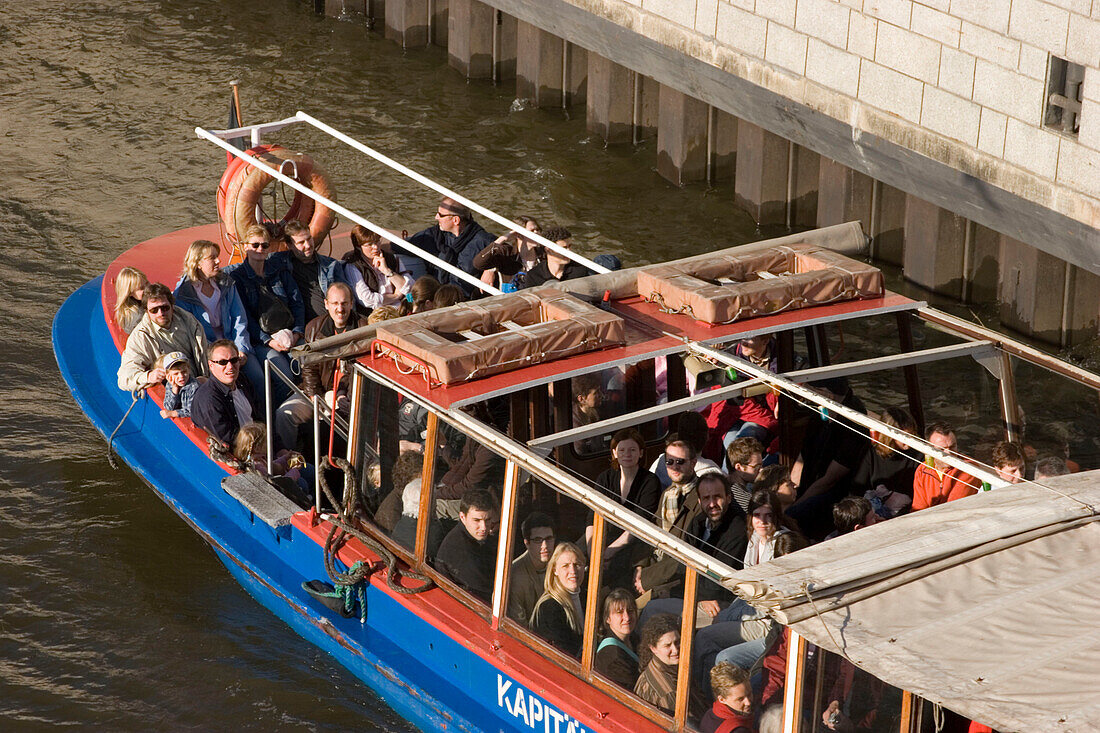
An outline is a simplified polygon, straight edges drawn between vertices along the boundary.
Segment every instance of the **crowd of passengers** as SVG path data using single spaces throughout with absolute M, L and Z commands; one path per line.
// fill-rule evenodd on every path
M 352 249 L 340 261 L 320 253 L 308 227 L 291 220 L 281 233 L 256 224 L 242 237 L 243 261 L 221 270 L 219 245 L 201 239 L 189 246 L 174 290 L 126 267 L 116 277 L 116 323 L 129 334 L 117 378 L 121 390 L 164 386 L 163 418 L 188 417 L 246 465 L 267 475 L 267 429 L 275 431 L 271 473 L 307 496 L 313 469 L 303 458 L 301 429 L 312 417 L 314 395 L 346 411 L 349 380 L 339 379 L 332 361 L 292 370 L 289 349 L 371 323 L 457 303 L 475 295 L 467 283 L 419 259 L 394 255 L 379 236 L 358 226 L 351 233 Z M 789 468 L 778 463 L 778 398 L 771 392 L 721 401 L 678 415 L 660 456 L 648 467 L 643 460 L 647 442 L 636 428 L 575 442 L 573 449 L 583 454 L 611 453 L 608 469 L 588 478 L 608 497 L 734 569 L 755 565 L 872 524 L 977 493 L 981 482 L 958 469 L 840 419 L 809 419 L 799 456 Z M 720 586 L 700 577 L 694 609 L 684 609 L 684 566 L 623 530 L 606 525 L 595 664 L 597 672 L 667 713 L 675 704 L 682 615 L 694 612 L 700 621 L 692 647 L 690 713 L 703 732 L 773 730 L 782 713 L 787 631 Z M 478 599 L 491 601 L 504 459 L 453 430 L 440 439 L 427 553 L 437 570 Z M 565 527 L 548 514 L 533 510 L 518 527 L 525 551 L 511 563 L 508 614 L 566 654 L 579 658 L 584 626 L 587 560 L 592 553 L 592 513 L 583 526 Z M 435 212 L 436 223 L 408 240 L 487 283 L 511 289 L 587 275 L 588 270 L 516 233 L 494 239 L 460 204 L 445 198 Z M 412 548 L 419 515 L 427 411 L 405 400 L 397 417 L 400 450 L 374 520 L 398 542 Z M 871 730 L 875 725 L 883 685 L 839 659 L 833 666 L 821 722 L 829 730 Z M 614 369 L 572 380 L 573 425 L 594 423 L 615 413 L 625 374 Z M 1076 469 L 1063 455 L 1032 460 L 1018 443 L 996 443 L 990 462 L 1005 481 L 1040 480 Z M 776 372 L 776 340 L 759 336 L 728 345 L 734 354 Z M 275 425 L 265 426 L 262 401 L 265 359 L 298 384 L 304 398 L 274 379 Z M 822 395 L 864 413 L 863 404 L 842 378 L 813 384 Z M 946 451 L 957 450 L 954 428 L 937 421 L 924 432 L 929 443 Z M 468 408 L 480 420 L 506 431 L 508 407 L 490 403 Z M 702 392 L 739 379 L 734 372 L 689 376 L 688 390 Z M 915 434 L 916 422 L 899 406 L 878 416 L 887 425 Z M 572 245 L 569 230 L 551 226 L 544 236 L 567 249 Z M 666 373 L 658 374 L 659 391 L 667 394 Z M 542 233 L 537 222 L 525 218 L 526 229 Z

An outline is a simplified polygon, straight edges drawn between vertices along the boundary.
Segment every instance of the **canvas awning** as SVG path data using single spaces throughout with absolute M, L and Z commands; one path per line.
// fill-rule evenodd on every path
M 883 680 L 1002 731 L 1100 731 L 1100 530 L 1095 507 L 1100 506 L 1100 470 L 1044 480 L 1046 488 L 1031 484 L 1006 487 L 881 523 L 733 575 L 726 583 L 819 646 L 838 653 Z

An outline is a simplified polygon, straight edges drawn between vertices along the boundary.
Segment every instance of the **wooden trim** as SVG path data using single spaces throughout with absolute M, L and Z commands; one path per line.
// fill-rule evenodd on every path
M 915 365 L 908 365 L 902 368 L 904 376 L 910 413 L 914 420 L 919 435 L 924 435 L 925 421 L 918 372 Z M 900 345 L 902 352 L 911 352 L 915 350 L 912 328 L 911 315 L 907 312 L 898 312 L 896 316 Z
M 805 639 L 792 629 L 788 629 L 788 652 L 784 693 L 784 733 L 799 733 L 801 717 L 803 690 L 805 655 L 807 645 Z
M 600 622 L 599 595 L 605 532 L 605 523 L 602 515 L 596 512 L 593 517 L 593 530 L 591 546 L 591 554 L 588 564 L 589 570 L 585 614 L 585 621 L 582 639 L 581 668 L 583 677 L 588 681 L 592 681 L 592 671 Z
M 415 546 L 416 563 L 418 567 L 426 566 L 427 546 L 430 525 L 435 516 L 434 495 L 434 472 L 438 442 L 438 418 L 436 414 L 429 410 L 427 414 L 426 439 L 424 450 L 424 463 L 422 471 L 422 481 Z
M 1007 440 L 1016 442 L 1020 440 L 1022 429 L 1018 404 L 1014 373 L 1012 370 L 1011 357 L 1007 352 L 1001 352 L 1001 358 L 1002 364 L 1000 382 L 1000 401 L 1003 423 Z
M 680 654 L 677 681 L 676 701 L 674 711 L 675 722 L 677 729 L 682 729 L 686 724 L 691 687 L 690 675 L 693 638 L 696 614 L 697 572 L 690 566 L 685 566 L 684 597 L 680 643 Z
M 902 696 L 899 729 L 899 733 L 911 733 L 912 729 L 912 718 L 915 696 L 907 690 L 902 690 Z
M 506 464 L 501 518 L 494 578 L 494 590 L 492 600 L 492 615 L 491 626 L 494 631 L 499 629 L 500 619 L 506 615 L 510 585 L 509 581 L 515 535 L 517 491 L 518 481 L 520 471 L 515 463 L 509 459 Z

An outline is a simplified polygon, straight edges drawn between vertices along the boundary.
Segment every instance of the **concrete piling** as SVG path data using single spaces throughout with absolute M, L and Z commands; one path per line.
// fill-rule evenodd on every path
M 450 0 L 429 0 L 429 34 L 432 45 L 445 49 L 449 47 L 449 24 Z
M 448 39 L 448 57 L 450 66 L 456 69 L 468 79 L 493 79 L 494 43 L 497 11 L 478 0 L 450 0 L 448 19 L 449 32 Z
M 524 53 L 518 53 L 516 61 L 516 98 L 530 100 L 538 107 L 561 107 L 563 100 L 563 60 L 564 40 L 527 22 L 519 21 L 517 27 L 516 49 L 522 49 Z
M 659 112 L 657 138 L 658 155 L 657 168 L 659 174 L 676 185 L 705 180 L 707 175 L 707 142 L 709 111 L 707 104 L 662 84 L 659 93 Z
M 404 48 L 424 47 L 428 45 L 429 30 L 428 25 L 429 21 L 428 4 L 425 0 L 386 0 L 384 13 L 385 17 L 385 37 L 396 42 Z
M 586 108 L 586 127 L 589 133 L 600 137 L 608 144 L 633 142 L 634 83 L 635 73 L 591 51 L 587 56 L 588 94 Z
M 748 211 L 759 225 L 781 225 L 786 224 L 790 146 L 788 141 L 742 119 L 737 128 L 737 151 L 735 185 L 735 200 L 737 205 Z

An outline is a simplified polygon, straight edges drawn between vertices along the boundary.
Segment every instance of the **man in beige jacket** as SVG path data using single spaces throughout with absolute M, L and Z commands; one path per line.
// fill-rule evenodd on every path
M 128 338 L 118 372 L 118 385 L 121 390 L 133 391 L 164 382 L 166 374 L 164 368 L 155 368 L 154 364 L 160 355 L 178 350 L 187 357 L 193 376 L 207 375 L 206 353 L 207 343 L 203 327 L 189 312 L 174 306 L 174 297 L 167 287 L 159 283 L 152 283 L 146 287 L 143 299 L 145 314 Z

